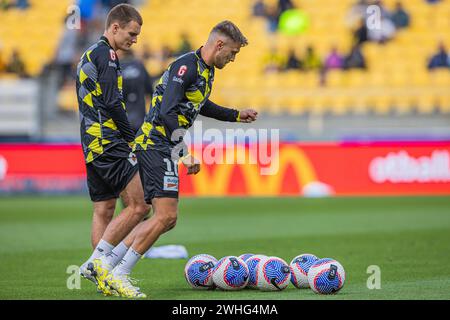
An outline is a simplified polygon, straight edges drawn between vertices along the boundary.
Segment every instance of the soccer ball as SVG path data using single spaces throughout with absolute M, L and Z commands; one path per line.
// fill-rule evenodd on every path
M 248 268 L 246 264 L 241 258 L 234 256 L 226 256 L 219 260 L 216 266 L 213 271 L 213 283 L 219 288 L 223 290 L 238 290 L 243 289 L 247 285 L 249 276 L 249 272 Z
M 276 257 L 267 257 L 260 261 L 257 267 L 257 273 L 258 277 L 256 283 L 258 288 L 263 291 L 280 291 L 284 289 L 288 286 L 290 278 L 290 270 L 289 266 L 283 259 Z
M 316 261 L 310 268 L 308 274 L 308 281 L 311 288 L 315 293 L 322 294 L 332 294 L 336 293 L 343 287 L 345 280 L 345 272 L 343 266 L 337 261 L 333 259 L 329 258 L 324 258 Z
M 302 254 L 297 256 L 290 262 L 291 274 L 291 281 L 294 286 L 298 288 L 309 288 L 308 276 L 308 272 L 310 268 L 314 263 L 316 261 L 320 259 L 312 254 Z
M 255 254 L 248 253 L 244 254 L 243 254 L 238 257 L 240 258 L 244 261 L 245 261 L 254 255 Z
M 256 289 L 257 287 L 258 277 L 257 268 L 259 264 L 259 262 L 263 259 L 268 257 L 264 255 L 253 255 L 245 261 L 249 270 L 249 278 L 247 286 L 249 288 Z
M 212 278 L 213 269 L 218 262 L 216 258 L 210 255 L 206 254 L 200 254 L 194 256 L 186 263 L 184 272 L 186 280 L 191 287 L 195 289 L 214 289 L 214 286 Z

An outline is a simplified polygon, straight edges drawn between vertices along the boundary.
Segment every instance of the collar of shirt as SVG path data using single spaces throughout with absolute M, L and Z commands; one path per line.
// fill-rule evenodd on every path
M 104 41 L 111 49 L 113 49 L 108 40 L 105 36 L 102 35 L 100 38 L 100 41 Z
M 203 59 L 201 55 L 201 49 L 204 46 L 200 47 L 200 48 L 196 50 L 195 54 L 196 54 L 200 61 L 206 68 L 211 69 L 211 68 Z

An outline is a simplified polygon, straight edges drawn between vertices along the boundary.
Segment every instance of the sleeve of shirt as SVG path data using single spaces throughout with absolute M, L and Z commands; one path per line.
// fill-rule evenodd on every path
M 220 106 L 216 104 L 208 99 L 201 109 L 200 112 L 201 115 L 219 120 L 221 121 L 236 122 L 238 121 L 239 111 L 234 109 L 229 108 Z
M 175 130 L 182 128 L 179 124 L 178 119 L 178 105 L 185 96 L 185 91 L 190 85 L 194 83 L 197 78 L 197 67 L 195 62 L 187 59 L 180 59 L 172 64 L 169 71 L 168 81 L 162 98 L 161 105 L 160 117 L 164 125 L 166 131 L 167 137 L 171 140 L 172 135 Z M 175 143 L 182 141 L 182 136 L 178 141 L 172 141 Z
M 102 96 L 107 110 L 106 110 L 113 120 L 125 141 L 130 142 L 134 141 L 134 132 L 130 124 L 125 110 L 122 105 L 122 102 L 118 86 L 117 70 L 118 66 L 118 62 L 116 57 L 110 54 L 109 48 L 102 48 L 94 59 L 98 72 L 98 81 L 102 92 Z

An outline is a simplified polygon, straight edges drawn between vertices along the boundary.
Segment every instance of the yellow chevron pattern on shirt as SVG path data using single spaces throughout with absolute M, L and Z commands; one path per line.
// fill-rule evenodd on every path
M 114 119 L 111 119 L 107 120 L 107 121 L 103 123 L 103 126 L 107 127 L 113 130 L 117 130 L 117 127 L 113 120 Z
M 178 120 L 179 126 L 181 126 L 185 127 L 189 125 L 189 121 L 187 120 L 185 116 L 181 115 L 178 115 Z

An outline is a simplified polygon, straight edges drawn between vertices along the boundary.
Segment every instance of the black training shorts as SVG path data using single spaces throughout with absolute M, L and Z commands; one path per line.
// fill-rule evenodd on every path
M 139 164 L 139 168 L 140 176 L 144 191 L 145 200 L 147 204 L 151 204 L 152 198 L 178 198 L 179 192 L 178 161 L 172 161 L 170 153 L 153 149 L 146 149 L 148 150 L 137 151 L 136 153 Z
M 120 194 L 138 171 L 137 159 L 135 155 L 127 145 L 117 145 L 108 150 L 93 161 L 86 164 L 87 172 L 87 181 L 90 197 L 93 202 L 103 201 L 119 197 Z

